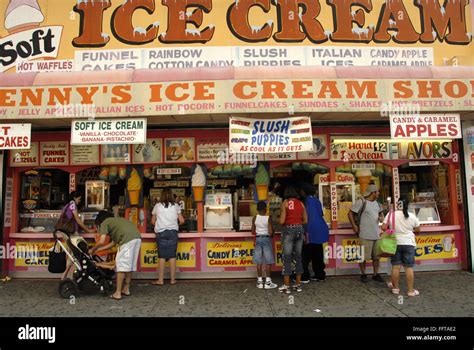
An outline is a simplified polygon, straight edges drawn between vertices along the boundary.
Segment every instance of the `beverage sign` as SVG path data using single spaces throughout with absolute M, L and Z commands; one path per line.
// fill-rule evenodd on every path
M 0 150 L 15 149 L 29 149 L 31 140 L 31 124 L 0 124 Z
M 146 139 L 147 121 L 145 118 L 141 119 L 134 119 L 130 120 L 121 119 L 109 120 L 77 120 L 72 122 L 71 131 L 71 145 L 77 145 L 120 144 L 146 144 Z
M 462 138 L 462 135 L 459 114 L 420 114 L 422 115 L 401 116 L 395 115 L 390 117 L 390 121 L 391 135 L 392 139 L 455 139 Z

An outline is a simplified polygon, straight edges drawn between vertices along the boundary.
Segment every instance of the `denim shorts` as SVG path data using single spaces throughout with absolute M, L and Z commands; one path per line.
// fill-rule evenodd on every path
M 178 242 L 178 231 L 174 230 L 166 230 L 161 232 L 157 233 L 157 239 L 158 257 L 161 259 L 172 259 L 176 258 L 176 254 Z
M 272 239 L 268 236 L 257 236 L 256 239 L 255 248 L 253 258 L 253 263 L 258 265 L 263 264 L 274 264 L 275 262 L 273 252 L 272 243 Z
M 415 263 L 415 247 L 410 245 L 398 245 L 397 248 L 395 255 L 391 257 L 391 261 L 392 265 L 402 265 L 405 267 L 413 267 Z

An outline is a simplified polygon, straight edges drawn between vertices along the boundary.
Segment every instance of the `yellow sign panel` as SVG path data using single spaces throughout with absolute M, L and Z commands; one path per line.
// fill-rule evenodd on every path
M 81 0 L 77 1 L 49 0 L 32 1 L 32 6 L 24 6 L 22 1 L 0 1 L 0 71 L 49 71 L 219 67 L 235 65 L 248 66 L 266 65 L 271 66 L 323 65 L 330 66 L 393 65 L 473 65 L 471 4 L 467 1 L 395 1 L 367 0 L 361 1 L 333 0 L 330 5 L 327 1 L 213 0 L 165 1 L 155 0 Z
M 422 260 L 447 259 L 458 258 L 458 251 L 454 240 L 454 236 L 450 234 L 444 235 L 417 236 L 416 241 L 415 260 Z M 362 254 L 358 239 L 344 239 L 342 242 L 342 248 L 340 254 L 343 261 L 346 264 L 358 263 Z M 337 248 L 335 254 L 338 255 Z M 381 261 L 386 260 L 383 257 Z
M 20 267 L 47 267 L 49 259 L 49 251 L 53 246 L 53 242 L 16 242 L 15 249 L 16 251 L 15 266 Z
M 235 242 L 211 242 L 207 243 L 207 250 L 206 254 L 207 258 L 207 266 L 212 267 L 239 267 L 254 266 L 253 262 L 254 242 L 252 241 L 237 241 Z
M 196 247 L 194 242 L 179 242 L 178 244 L 176 258 L 176 267 L 196 267 Z M 159 262 L 156 243 L 146 242 L 141 244 L 140 264 L 142 268 L 155 268 L 159 266 Z

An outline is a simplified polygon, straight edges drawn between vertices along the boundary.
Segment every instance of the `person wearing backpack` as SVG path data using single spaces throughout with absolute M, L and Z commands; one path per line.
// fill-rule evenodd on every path
M 384 220 L 382 208 L 377 201 L 379 194 L 377 186 L 371 183 L 367 188 L 363 195 L 364 199 L 356 200 L 353 204 L 348 216 L 350 222 L 355 233 L 359 237 L 361 252 L 361 261 L 358 263 L 361 271 L 361 282 L 366 283 L 369 281 L 366 271 L 366 261 L 373 261 L 374 274 L 372 277 L 373 280 L 380 282 L 386 282 L 379 273 L 380 260 L 375 253 L 375 245 L 380 236 L 379 222 Z

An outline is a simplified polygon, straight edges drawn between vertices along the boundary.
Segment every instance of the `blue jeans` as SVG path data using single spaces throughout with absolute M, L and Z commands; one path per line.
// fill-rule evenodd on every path
M 415 247 L 410 245 L 398 245 L 397 248 L 395 255 L 391 257 L 391 261 L 392 265 L 402 265 L 409 268 L 413 267 L 415 263 Z
M 258 265 L 263 264 L 274 264 L 275 261 L 274 258 L 272 246 L 272 239 L 268 236 L 256 236 L 255 248 L 253 258 L 253 263 Z
M 291 263 L 293 258 L 296 262 L 296 266 L 295 275 L 301 275 L 304 271 L 302 261 L 302 249 L 304 238 L 304 230 L 302 225 L 291 225 L 289 226 L 284 226 L 281 238 L 283 253 L 283 265 L 282 276 L 290 276 L 292 273 Z

